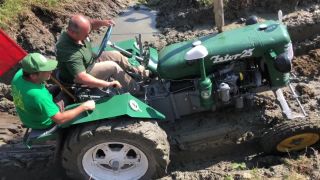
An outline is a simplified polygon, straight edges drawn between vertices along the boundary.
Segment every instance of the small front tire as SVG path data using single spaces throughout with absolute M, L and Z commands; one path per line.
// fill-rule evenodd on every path
M 319 141 L 320 137 L 320 123 L 317 121 L 306 119 L 298 119 L 294 120 L 287 120 L 275 126 L 271 129 L 262 137 L 261 141 L 261 145 L 263 148 L 264 152 L 269 153 L 284 153 L 302 150 L 315 144 Z

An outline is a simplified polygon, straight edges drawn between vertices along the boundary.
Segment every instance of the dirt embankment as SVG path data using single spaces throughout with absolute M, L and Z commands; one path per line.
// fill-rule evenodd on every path
M 7 32 L 15 40 L 28 52 L 39 52 L 48 56 L 54 56 L 54 46 L 60 33 L 66 26 L 67 20 L 70 14 L 80 13 L 93 18 L 98 18 L 113 17 L 122 11 L 120 10 L 130 4 L 131 0 L 113 0 L 103 1 L 81 0 L 74 0 L 67 3 L 58 8 L 50 9 L 40 6 L 33 6 L 29 12 L 19 15 L 18 19 Z M 279 9 L 283 10 L 285 14 L 290 14 L 283 19 L 287 25 L 295 46 L 295 52 L 298 54 L 305 54 L 312 49 L 320 48 L 320 37 L 318 32 L 320 32 L 320 13 L 319 0 L 308 0 L 304 1 L 296 0 L 271 0 L 264 0 L 260 1 L 256 0 L 229 0 L 225 2 L 225 10 L 226 24 L 236 22 L 242 18 L 246 18 L 251 15 L 256 14 L 262 17 L 273 17 Z M 157 21 L 157 27 L 160 29 L 159 40 L 152 45 L 160 49 L 166 45 L 181 41 L 187 40 L 214 32 L 214 15 L 212 10 L 212 6 L 202 6 L 201 1 L 191 0 L 163 0 L 165 1 L 150 0 L 149 3 L 155 8 L 159 10 Z M 17 67 L 0 78 L 0 82 L 9 84 L 12 76 Z
M 17 22 L 13 23 L 12 27 L 6 31 L 10 37 L 17 41 L 20 46 L 28 52 L 38 52 L 50 57 L 55 56 L 55 49 L 54 51 L 55 44 L 60 33 L 66 26 L 69 17 L 73 14 L 83 14 L 91 18 L 112 18 L 118 14 L 126 7 L 130 4 L 131 0 L 111 0 L 105 1 L 83 0 L 76 0 L 74 1 L 70 1 L 58 7 L 49 9 L 42 6 L 33 6 L 30 11 L 23 13 L 18 16 Z M 8 84 L 10 83 L 12 76 L 19 66 L 17 66 L 0 78 L 0 82 Z
M 17 40 L 17 41 L 23 48 L 29 52 L 37 51 L 46 55 L 50 55 L 54 56 L 54 46 L 58 36 L 60 33 L 66 26 L 67 21 L 70 15 L 75 14 L 83 14 L 89 17 L 94 18 L 111 18 L 117 15 L 124 8 L 129 4 L 129 0 L 112 0 L 104 1 L 82 0 L 76 0 L 74 1 L 69 1 L 65 4 L 58 8 L 50 9 L 40 6 L 33 6 L 30 11 L 24 14 L 19 15 L 18 21 L 15 26 L 12 30 L 8 32 L 11 37 Z
M 277 11 L 281 9 L 284 15 L 284 22 L 288 27 L 289 32 L 294 43 L 295 53 L 298 55 L 306 54 L 310 50 L 320 48 L 320 8 L 318 0 L 309 0 L 305 1 L 295 0 L 271 0 L 230 0 L 225 2 L 225 19 L 227 24 L 234 23 L 230 26 L 240 26 L 240 18 L 246 18 L 252 15 L 256 15 L 263 19 L 277 19 Z M 159 8 L 159 15 L 157 21 L 157 26 L 163 32 L 159 36 L 161 40 L 154 45 L 160 48 L 167 44 L 171 44 L 178 41 L 186 40 L 201 36 L 215 31 L 214 22 L 213 6 L 205 7 L 193 0 L 185 1 L 174 0 L 172 1 L 161 1 L 157 7 Z

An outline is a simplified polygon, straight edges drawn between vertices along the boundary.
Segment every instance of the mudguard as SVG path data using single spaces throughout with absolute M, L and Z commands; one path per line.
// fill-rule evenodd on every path
M 36 130 L 32 129 L 30 132 L 26 132 L 24 139 L 24 143 L 29 149 L 35 143 L 40 143 L 48 140 L 52 140 L 57 138 L 60 129 L 69 127 L 73 125 L 85 123 L 102 120 L 106 120 L 122 116 L 126 116 L 134 118 L 150 119 L 157 120 L 164 120 L 165 116 L 161 113 L 149 106 L 133 96 L 128 93 L 124 94 L 102 99 L 96 101 L 96 107 L 93 111 L 89 112 L 89 111 L 83 113 L 78 116 L 73 120 L 65 124 L 54 126 L 54 128 L 45 130 Z M 74 108 L 80 104 L 74 104 L 65 108 L 66 110 Z
M 96 108 L 92 111 L 87 111 L 77 116 L 74 120 L 60 126 L 61 128 L 65 128 L 73 125 L 90 122 L 94 121 L 110 119 L 122 116 L 128 116 L 134 118 L 153 119 L 160 120 L 164 120 L 165 116 L 161 113 L 141 101 L 128 93 L 118 95 L 96 101 Z M 79 105 L 75 104 L 67 107 L 66 109 L 70 109 Z

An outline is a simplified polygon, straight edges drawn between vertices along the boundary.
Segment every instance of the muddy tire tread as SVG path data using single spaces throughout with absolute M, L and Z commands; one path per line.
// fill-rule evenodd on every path
M 289 137 L 297 132 L 302 132 L 300 133 L 307 132 L 316 132 L 320 134 L 320 123 L 317 121 L 306 119 L 299 119 L 295 120 L 287 120 L 281 123 L 276 125 L 271 129 L 264 135 L 262 137 L 260 143 L 265 153 L 282 153 L 278 151 L 276 149 L 277 144 L 279 143 L 286 138 Z
M 65 169 L 68 176 L 74 179 L 80 179 L 82 178 L 80 174 L 78 174 L 77 165 L 70 158 L 75 158 L 80 151 L 78 147 L 80 143 L 85 143 L 91 140 L 96 136 L 107 135 L 118 133 L 124 133 L 133 136 L 139 137 L 147 140 L 150 147 L 153 151 L 157 157 L 157 170 L 156 174 L 151 178 L 156 178 L 165 175 L 169 161 L 170 145 L 169 145 L 165 131 L 160 128 L 156 122 L 152 121 L 126 120 L 114 120 L 109 121 L 104 121 L 88 124 L 82 125 L 76 128 L 67 138 L 62 151 L 62 164 Z

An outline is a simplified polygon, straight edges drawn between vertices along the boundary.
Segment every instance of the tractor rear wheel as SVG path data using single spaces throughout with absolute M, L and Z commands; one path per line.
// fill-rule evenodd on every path
M 288 120 L 281 123 L 275 126 L 264 135 L 261 140 L 261 144 L 265 153 L 284 153 L 302 150 L 315 144 L 319 141 L 320 137 L 320 124 L 318 121 L 314 121 L 306 119 L 298 119 L 296 120 Z
M 158 126 L 156 122 L 128 120 L 127 121 L 116 120 L 112 121 L 103 121 L 89 124 L 85 124 L 76 128 L 67 138 L 62 153 L 62 164 L 66 171 L 67 175 L 75 179 L 93 179 L 97 180 L 108 179 L 153 179 L 165 175 L 169 160 L 170 147 L 168 142 L 166 133 Z

